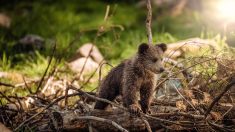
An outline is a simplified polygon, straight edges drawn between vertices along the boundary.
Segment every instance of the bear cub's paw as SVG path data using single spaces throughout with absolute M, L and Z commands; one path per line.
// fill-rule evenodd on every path
M 144 110 L 143 108 L 143 112 L 146 114 L 149 114 L 150 116 L 151 112 L 149 108 L 145 108 Z
M 143 112 L 140 107 L 140 106 L 136 104 L 131 104 L 133 105 L 129 105 L 129 110 L 132 116 L 140 116 L 140 113 Z

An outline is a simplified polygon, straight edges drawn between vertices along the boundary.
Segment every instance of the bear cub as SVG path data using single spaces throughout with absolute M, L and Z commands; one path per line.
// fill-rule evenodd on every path
M 160 73 L 164 71 L 162 63 L 162 57 L 167 48 L 166 44 L 163 43 L 155 45 L 150 45 L 143 43 L 138 47 L 138 51 L 134 57 L 130 59 L 125 60 L 120 64 L 111 70 L 108 74 L 102 81 L 99 87 L 98 97 L 113 101 L 118 95 L 122 95 L 123 105 L 129 109 L 131 113 L 135 114 L 139 114 L 141 111 L 145 113 L 150 113 L 149 109 L 153 95 L 157 82 L 158 77 Z M 105 109 L 108 105 L 108 103 L 97 101 L 95 105 L 94 109 Z M 140 96 L 140 101 L 138 101 L 138 93 Z

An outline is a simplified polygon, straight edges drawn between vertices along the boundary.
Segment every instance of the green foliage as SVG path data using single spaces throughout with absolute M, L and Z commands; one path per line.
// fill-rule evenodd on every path
M 33 56 L 27 59 L 22 63 L 17 64 L 15 67 L 15 69 L 19 71 L 25 75 L 28 76 L 42 76 L 46 69 L 47 68 L 49 59 L 47 58 L 46 58 L 37 51 L 36 50 L 34 58 Z M 53 65 L 54 61 L 54 58 L 51 64 L 52 65 Z
M 0 62 L 0 70 L 3 71 L 8 71 L 11 67 L 11 60 L 7 57 L 5 52 L 4 51 L 1 59 Z
M 228 44 L 226 43 L 226 39 L 227 39 L 225 35 L 223 38 L 220 34 L 218 34 L 212 39 L 215 40 L 216 44 L 218 45 L 219 49 L 227 49 L 228 48 Z

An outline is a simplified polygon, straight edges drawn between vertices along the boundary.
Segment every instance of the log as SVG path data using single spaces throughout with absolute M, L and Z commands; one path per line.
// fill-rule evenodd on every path
M 128 112 L 123 111 L 119 109 L 114 109 L 113 111 L 95 110 L 91 111 L 90 113 L 82 114 L 77 114 L 73 111 L 67 112 L 62 115 L 63 119 L 64 125 L 63 131 L 88 131 L 89 124 L 91 125 L 93 129 L 104 132 L 114 131 L 118 131 L 119 130 L 115 127 L 110 124 L 112 123 L 107 123 L 107 121 L 98 121 L 94 119 L 89 118 L 91 117 L 94 118 L 96 117 L 104 119 L 115 122 L 123 128 L 129 131 L 146 131 L 147 128 L 143 120 L 139 117 L 135 117 L 131 116 Z M 151 109 L 152 113 L 154 110 L 154 112 L 158 111 L 160 113 L 155 113 L 150 116 L 157 117 L 163 119 L 167 119 L 181 117 L 183 116 L 185 120 L 193 120 L 191 119 L 198 120 L 203 120 L 205 116 L 201 115 L 195 115 L 182 112 L 161 113 L 160 111 L 164 109 L 159 109 L 155 107 L 152 107 Z M 162 128 L 161 123 L 159 121 L 149 118 L 147 119 L 146 119 L 151 127 L 151 129 L 155 131 Z M 90 119 L 86 119 L 86 117 L 88 118 Z
M 167 44 L 167 51 L 164 53 L 166 57 L 175 59 L 176 58 L 182 57 L 187 53 L 191 53 L 195 54 L 202 50 L 202 49 L 205 50 L 212 51 L 212 52 L 217 49 L 218 49 L 218 45 L 213 41 L 204 39 L 196 38 L 190 38 L 192 39 L 183 40 L 178 42 Z
M 137 132 L 143 131 L 147 131 L 147 128 L 142 118 L 138 117 L 134 117 L 129 114 L 129 113 L 122 110 L 116 108 L 111 111 L 97 110 L 93 110 L 87 113 L 77 113 L 73 111 L 63 112 L 62 116 L 64 124 L 63 129 L 63 131 L 87 131 L 92 128 L 93 131 L 100 131 L 105 132 L 114 131 L 126 131 L 124 130 L 133 131 L 139 131 Z M 152 113 L 151 116 L 154 117 L 160 118 L 162 119 L 177 120 L 178 122 L 183 121 L 189 121 L 193 122 L 198 123 L 198 128 L 202 129 L 200 125 L 205 123 L 206 121 L 204 115 L 191 114 L 195 112 L 183 112 L 175 111 L 176 108 L 171 106 L 167 106 L 170 108 L 167 109 L 173 108 L 172 111 L 164 111 L 164 109 L 160 109 L 161 106 L 154 106 L 150 108 Z M 152 130 L 155 131 L 165 128 L 161 125 L 164 124 L 172 125 L 173 124 L 167 123 L 163 123 L 159 121 L 149 118 L 147 119 L 145 118 L 148 122 Z M 232 113 L 235 113 L 235 108 L 230 109 L 231 107 L 220 106 L 216 106 L 215 108 L 216 110 L 223 111 L 223 113 L 228 112 L 226 115 L 228 115 L 230 119 L 235 119 L 235 115 Z M 197 127 L 197 125 L 195 126 L 190 128 L 189 126 L 184 128 L 182 127 L 181 126 L 181 130 L 192 130 Z M 212 121 L 215 119 L 210 117 L 209 119 Z M 235 122 L 229 122 L 229 124 L 229 125 L 233 124 Z M 228 123 L 228 122 L 225 122 L 224 126 Z M 222 121 L 227 119 L 222 118 Z M 227 116 L 225 118 L 229 118 Z
M 135 117 L 131 117 L 128 113 L 120 110 L 108 111 L 99 110 L 95 110 L 88 114 L 91 116 L 98 117 L 113 121 L 129 131 L 145 131 L 146 129 L 144 121 L 142 121 L 142 119 Z M 93 120 L 86 120 L 84 119 L 80 120 L 76 117 L 85 117 L 88 115 L 80 114 L 77 115 L 73 112 L 69 112 L 63 116 L 64 120 L 64 127 L 63 131 L 87 131 L 89 122 L 93 129 L 104 132 L 117 131 L 119 130 L 106 122 L 104 122 Z M 158 121 L 148 120 L 148 123 L 149 121 L 151 127 L 156 129 L 161 127 Z

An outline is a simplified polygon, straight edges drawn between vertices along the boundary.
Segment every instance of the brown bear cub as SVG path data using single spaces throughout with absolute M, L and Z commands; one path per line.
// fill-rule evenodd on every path
M 111 70 L 107 76 L 103 79 L 100 85 L 100 89 L 98 97 L 113 101 L 118 95 L 122 95 L 123 105 L 129 109 L 131 113 L 137 114 L 142 111 L 145 113 L 150 113 L 149 109 L 150 105 L 156 85 L 158 77 L 157 73 L 158 74 L 164 71 L 162 64 L 162 56 L 164 52 L 165 52 L 167 48 L 166 44 L 149 45 L 144 43 L 138 47 L 138 51 L 136 55 L 132 58 L 124 61 L 120 64 Z M 97 101 L 94 108 L 97 109 L 105 109 L 109 104 L 99 101 Z M 140 96 L 140 101 L 138 101 L 138 92 Z

